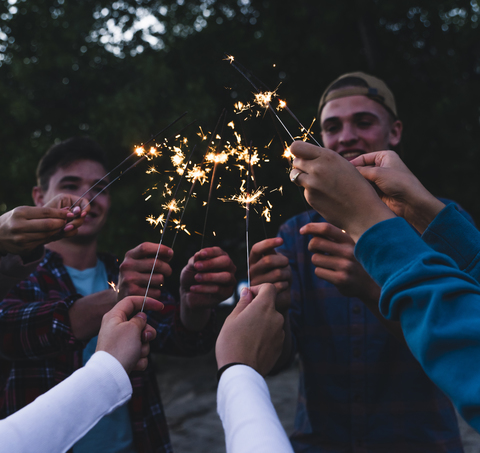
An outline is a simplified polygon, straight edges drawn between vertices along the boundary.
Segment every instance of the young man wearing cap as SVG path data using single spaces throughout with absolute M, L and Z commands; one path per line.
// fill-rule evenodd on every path
M 165 306 L 161 313 L 149 313 L 148 322 L 158 332 L 151 351 L 187 356 L 205 352 L 213 347 L 217 335 L 211 308 L 233 293 L 235 267 L 226 253 L 217 247 L 202 250 L 192 257 L 182 271 L 180 282 L 181 301 L 178 305 L 163 287 L 164 279 L 172 273 L 169 263 L 174 253 L 169 247 L 162 246 L 155 262 L 158 244 L 146 242 L 127 252 L 120 267 L 117 259 L 108 254 L 97 253 L 98 237 L 108 217 L 110 198 L 108 191 L 103 191 L 108 181 L 103 178 L 108 168 L 104 152 L 95 141 L 87 138 L 73 138 L 53 146 L 40 161 L 37 171 L 38 185 L 32 190 L 36 206 L 43 206 L 59 193 L 82 196 L 92 204 L 77 235 L 48 244 L 44 259 L 31 275 L 11 290 L 0 303 L 0 418 L 4 418 L 25 406 L 66 378 L 86 363 L 96 349 L 96 338 L 103 315 L 127 295 L 144 296 L 154 263 L 155 267 L 148 295 L 162 302 Z M 149 366 L 145 371 L 131 373 L 133 391 L 131 401 L 100 421 L 89 433 L 75 444 L 73 452 L 171 452 L 167 426 L 153 367 Z M 117 285 L 118 293 L 110 289 L 109 282 Z
M 253 245 L 251 256 L 252 286 L 266 281 L 274 283 L 278 288 L 277 308 L 285 313 L 285 329 L 287 333 L 283 353 L 277 365 L 277 370 L 291 362 L 295 354 L 299 354 L 301 365 L 299 396 L 294 433 L 291 439 L 294 450 L 301 452 L 426 452 L 463 452 L 454 410 L 449 400 L 432 384 L 406 346 L 398 325 L 385 321 L 378 311 L 379 288 L 354 257 L 354 242 L 345 232 L 327 223 L 313 210 L 292 218 L 281 226 L 278 237 Z M 402 123 L 398 118 L 393 94 L 383 81 L 362 72 L 344 74 L 329 85 L 320 99 L 319 116 L 323 144 L 348 160 L 370 152 L 398 147 L 401 139 Z

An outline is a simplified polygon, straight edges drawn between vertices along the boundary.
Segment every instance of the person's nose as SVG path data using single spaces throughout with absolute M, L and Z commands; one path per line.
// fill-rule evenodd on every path
M 358 139 L 358 135 L 355 127 L 349 124 L 344 124 L 339 138 L 339 142 L 343 145 L 347 146 L 352 144 L 356 142 Z

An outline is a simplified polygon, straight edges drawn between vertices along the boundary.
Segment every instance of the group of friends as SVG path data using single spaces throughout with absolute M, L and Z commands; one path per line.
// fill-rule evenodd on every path
M 154 370 L 149 358 L 151 351 L 188 357 L 215 349 L 218 368 L 217 408 L 224 427 L 227 452 L 473 452 L 480 447 L 480 394 L 474 356 L 480 345 L 476 303 L 480 300 L 480 235 L 468 213 L 453 201 L 432 196 L 397 155 L 404 127 L 398 116 L 394 96 L 384 81 L 362 72 L 344 74 L 329 85 L 320 99 L 318 112 L 323 148 L 297 140 L 289 147 L 294 157 L 289 179 L 305 189 L 304 196 L 313 209 L 282 224 L 277 237 L 254 244 L 250 254 L 251 288 L 246 288 L 218 335 L 215 308 L 234 292 L 236 267 L 228 255 L 219 247 L 204 248 L 190 258 L 179 276 L 179 302 L 164 288 L 165 279 L 170 276 L 173 251 L 163 244 L 156 260 L 158 244 L 144 243 L 127 252 L 123 261 L 98 251 L 98 237 L 106 221 L 110 205 L 110 193 L 105 189 L 108 164 L 103 149 L 89 137 L 73 138 L 50 147 L 37 166 L 37 184 L 32 193 L 35 206 L 21 206 L 0 216 L 0 419 L 0 451 L 172 452 L 168 431 Z M 264 377 L 289 367 L 297 356 L 300 362 L 300 383 L 294 434 L 288 439 L 273 408 Z M 140 311 L 152 268 L 154 270 L 144 312 Z

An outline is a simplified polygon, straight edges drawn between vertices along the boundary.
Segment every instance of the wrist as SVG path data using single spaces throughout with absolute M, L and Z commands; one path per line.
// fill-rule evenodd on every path
M 346 224 L 344 229 L 351 237 L 354 241 L 356 243 L 363 234 L 371 227 L 385 220 L 396 217 L 394 213 L 383 203 L 379 204 L 373 207 L 369 210 L 365 210 L 364 213 L 353 218 Z
M 411 205 L 410 209 L 406 211 L 405 220 L 409 223 L 422 235 L 428 226 L 445 207 L 445 204 L 429 193 L 427 196 L 417 199 L 415 203 Z

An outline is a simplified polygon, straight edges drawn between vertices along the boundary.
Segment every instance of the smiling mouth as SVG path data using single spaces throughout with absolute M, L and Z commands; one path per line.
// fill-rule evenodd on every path
M 361 150 L 348 150 L 340 152 L 340 155 L 346 159 L 346 160 L 350 161 L 363 154 L 365 154 L 365 152 Z

